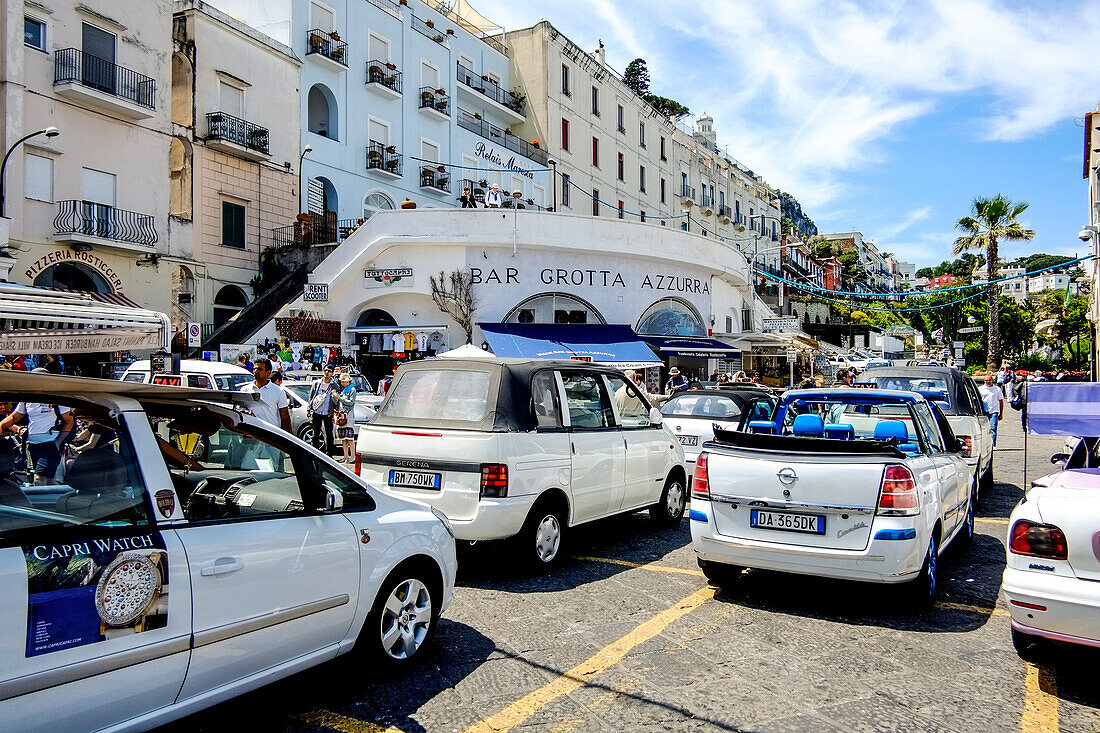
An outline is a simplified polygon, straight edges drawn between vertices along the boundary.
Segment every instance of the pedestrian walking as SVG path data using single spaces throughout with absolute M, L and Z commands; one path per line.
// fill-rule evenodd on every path
M 994 383 L 994 375 L 986 374 L 984 384 L 979 390 L 986 414 L 989 415 L 993 447 L 996 447 L 998 422 L 1003 418 L 1004 400 L 1004 395 L 1000 387 Z
M 485 203 L 485 208 L 500 208 L 503 200 L 498 184 L 493 184 L 489 192 L 486 194 Z
M 357 393 L 351 374 L 345 373 L 340 378 L 342 388 L 338 395 L 338 408 L 335 419 L 337 426 L 337 437 L 342 441 L 343 455 L 342 460 L 347 463 L 354 463 L 356 448 L 355 444 L 357 435 L 354 411 Z
M 335 446 L 333 438 L 334 425 L 333 420 L 333 412 L 337 405 L 338 395 L 341 388 L 339 383 L 334 377 L 334 368 L 332 364 L 325 365 L 322 379 L 315 381 L 311 389 L 308 403 L 310 414 L 310 419 L 313 430 L 313 446 L 319 450 L 327 450 L 329 455 L 335 455 Z
M 0 422 L 0 434 L 10 432 L 24 439 L 30 455 L 35 485 L 56 485 L 56 476 L 62 455 L 62 449 L 72 436 L 74 421 L 70 408 L 53 404 L 20 402 L 10 414 Z
M 292 430 L 289 414 L 289 401 L 283 389 L 269 380 L 272 372 L 270 360 L 263 358 L 255 360 L 253 371 L 254 381 L 241 387 L 238 391 L 250 394 L 259 394 L 259 399 L 253 402 L 251 406 L 252 414 L 263 421 L 280 428 L 291 434 Z
M 665 393 L 674 393 L 688 390 L 689 384 L 689 380 L 681 372 L 677 367 L 672 367 L 669 372 L 669 378 L 666 382 L 665 389 Z
M 853 385 L 855 376 L 854 373 L 847 369 L 842 369 L 838 371 L 832 387 L 849 387 Z

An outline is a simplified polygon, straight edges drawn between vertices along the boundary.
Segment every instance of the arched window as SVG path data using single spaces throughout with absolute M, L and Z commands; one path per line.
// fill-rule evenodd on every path
M 533 296 L 522 302 L 512 309 L 502 322 L 509 323 L 568 324 L 583 324 L 587 323 L 602 324 L 607 323 L 600 313 L 590 304 L 576 297 L 561 293 L 546 293 Z
M 366 196 L 363 203 L 363 218 L 368 219 L 376 213 L 382 211 L 394 209 L 394 204 L 392 200 L 385 195 L 380 193 L 371 193 Z
M 213 318 L 214 328 L 217 329 L 244 308 L 248 303 L 247 297 L 240 287 L 233 285 L 226 285 L 220 289 L 215 297 L 213 308 Z
M 362 311 L 359 315 L 356 321 L 355 327 L 359 328 L 374 327 L 387 327 L 391 326 L 395 327 L 398 325 L 395 319 L 387 311 L 380 309 L 372 308 Z
M 81 264 L 65 262 L 49 267 L 40 273 L 34 280 L 34 286 L 88 292 L 111 293 L 115 291 L 105 278 L 94 270 Z
M 679 336 L 694 336 L 703 337 L 707 336 L 707 330 L 695 309 L 683 301 L 671 297 L 656 302 L 646 309 L 639 320 L 636 333 L 648 335 Z
M 315 84 L 309 91 L 307 98 L 307 129 L 311 132 L 334 140 L 339 139 L 338 122 L 338 107 L 334 96 L 328 88 L 321 84 Z

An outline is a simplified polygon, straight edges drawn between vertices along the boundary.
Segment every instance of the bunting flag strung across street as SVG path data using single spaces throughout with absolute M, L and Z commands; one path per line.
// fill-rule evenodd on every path
M 1027 429 L 1029 434 L 1092 437 L 1100 437 L 1100 383 L 1082 382 L 1032 382 L 1027 384 Z

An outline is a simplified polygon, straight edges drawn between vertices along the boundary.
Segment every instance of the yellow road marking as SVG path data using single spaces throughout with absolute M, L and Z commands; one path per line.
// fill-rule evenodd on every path
M 632 568 L 641 569 L 702 577 L 703 573 L 698 570 L 687 569 L 649 564 L 641 564 L 619 559 L 597 557 L 595 556 L 574 556 L 574 559 L 584 561 L 599 562 L 624 566 Z
M 1008 518 L 992 517 L 976 517 L 975 520 L 977 522 L 982 522 L 1000 524 L 1006 525 L 1010 522 Z
M 1025 673 L 1025 698 L 1020 723 L 1021 733 L 1044 733 L 1060 730 L 1059 711 L 1057 693 L 1057 681 L 1053 670 L 1045 666 L 1037 666 L 1028 662 Z
M 491 716 L 470 726 L 465 733 L 493 733 L 509 730 L 522 723 L 551 702 L 588 683 L 594 678 L 622 660 L 632 649 L 659 634 L 673 622 L 714 597 L 714 588 L 708 586 L 691 594 L 669 608 L 644 622 L 628 633 L 549 683 L 525 696 Z
M 313 709 L 297 716 L 298 720 L 332 729 L 344 733 L 404 733 L 400 728 L 388 727 L 354 718 L 323 709 Z
M 935 602 L 936 607 L 952 610 L 967 611 L 983 615 L 1002 616 L 1006 617 L 1010 615 L 1008 611 L 997 607 L 992 608 L 975 605 L 950 602 Z

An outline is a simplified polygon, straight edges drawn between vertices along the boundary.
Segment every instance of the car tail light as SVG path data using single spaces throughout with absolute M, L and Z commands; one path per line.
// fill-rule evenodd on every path
M 361 467 L 362 463 L 361 454 L 358 452 L 356 452 L 355 457 L 354 468 L 354 472 L 357 476 L 361 475 Z
M 972 457 L 973 445 L 972 437 L 968 435 L 958 435 L 957 437 L 959 441 L 961 441 L 964 446 L 963 457 Z
M 914 515 L 919 513 L 919 505 L 915 482 L 912 472 L 906 466 L 894 464 L 885 467 L 881 485 L 878 507 L 878 514 L 893 515 Z
M 708 454 L 702 451 L 697 458 L 692 481 L 692 497 L 706 500 L 710 499 L 708 467 Z
M 508 469 L 507 464 L 499 464 L 481 463 L 480 498 L 498 498 L 507 496 L 508 480 Z
M 1065 560 L 1068 556 L 1068 547 L 1066 538 L 1062 530 L 1053 525 L 1036 523 L 1028 520 L 1018 520 L 1013 526 L 1010 533 L 1009 550 L 1014 554 L 1053 559 Z

